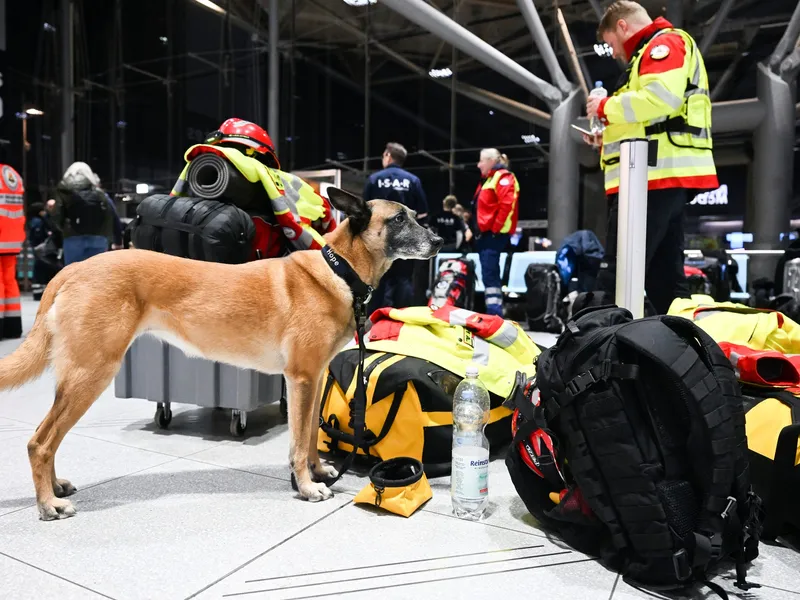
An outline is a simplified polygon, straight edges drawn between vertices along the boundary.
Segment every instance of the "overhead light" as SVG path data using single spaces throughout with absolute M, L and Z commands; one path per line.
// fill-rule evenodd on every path
M 613 50 L 608 44 L 604 43 L 601 44 L 597 42 L 594 46 L 594 50 L 597 55 L 603 57 L 603 56 L 610 57 L 613 55 Z
M 210 0 L 193 0 L 197 3 L 209 9 L 221 14 L 223 14 L 227 11 L 221 7 Z
M 446 67 L 441 69 L 431 69 L 429 72 L 429 76 L 433 78 L 447 78 L 451 77 L 453 73 L 451 69 Z
M 347 5 L 359 7 L 357 6 L 364 6 L 374 4 L 376 4 L 377 0 L 343 0 Z
M 26 109 L 25 112 L 27 115 L 36 116 L 40 116 L 44 114 L 44 112 L 39 109 L 31 107 Z
M 147 194 L 149 191 L 149 185 L 146 183 L 137 183 L 136 186 L 136 193 L 139 194 Z
M 521 138 L 525 144 L 537 144 L 540 142 L 540 138 L 537 136 L 533 134 L 522 134 Z

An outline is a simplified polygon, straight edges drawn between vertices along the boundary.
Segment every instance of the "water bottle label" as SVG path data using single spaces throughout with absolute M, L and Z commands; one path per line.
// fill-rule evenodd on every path
M 489 449 L 478 447 L 461 446 L 453 449 L 451 483 L 453 496 L 458 499 L 469 500 L 483 500 L 488 494 Z

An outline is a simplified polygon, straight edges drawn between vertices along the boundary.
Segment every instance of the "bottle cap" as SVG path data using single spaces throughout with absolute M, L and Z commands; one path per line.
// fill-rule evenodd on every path
M 595 88 L 599 88 L 602 87 L 603 83 L 602 81 L 596 81 L 595 84 Z
M 471 364 L 466 368 L 466 376 L 472 378 L 476 378 L 478 375 L 479 370 L 477 365 Z

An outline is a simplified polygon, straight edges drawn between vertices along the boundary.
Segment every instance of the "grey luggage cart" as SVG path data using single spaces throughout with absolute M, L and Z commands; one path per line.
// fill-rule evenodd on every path
M 172 415 L 171 402 L 191 404 L 212 408 L 232 409 L 230 429 L 231 434 L 238 437 L 243 435 L 247 425 L 247 412 L 280 400 L 282 413 L 286 415 L 285 385 L 282 375 L 269 375 L 195 357 L 188 357 L 179 349 L 150 335 L 143 335 L 136 339 L 126 353 L 120 370 L 115 379 L 115 395 L 119 398 L 143 398 L 157 403 L 154 421 L 162 429 L 168 428 Z

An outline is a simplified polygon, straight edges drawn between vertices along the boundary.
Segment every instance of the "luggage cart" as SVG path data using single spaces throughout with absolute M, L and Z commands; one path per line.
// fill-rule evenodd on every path
M 242 369 L 226 364 L 187 356 L 179 349 L 150 335 L 143 335 L 136 339 L 126 353 L 120 370 L 115 379 L 115 395 L 119 398 L 143 398 L 157 403 L 154 421 L 159 428 L 167 430 L 172 418 L 171 402 L 184 403 L 211 408 L 231 409 L 230 433 L 236 437 L 243 436 L 247 426 L 247 413 L 260 407 L 279 401 L 282 414 L 287 415 L 285 382 L 281 375 L 269 375 L 248 369 Z

